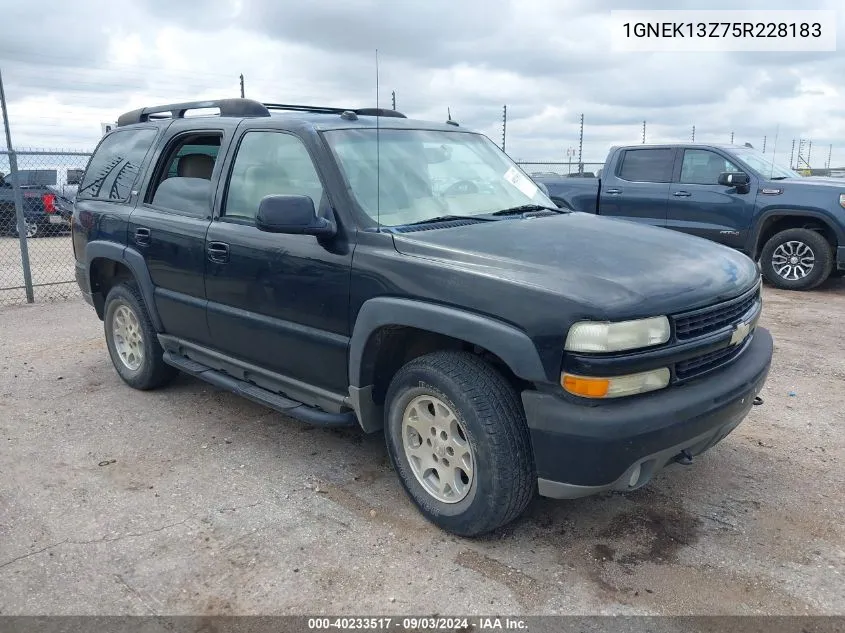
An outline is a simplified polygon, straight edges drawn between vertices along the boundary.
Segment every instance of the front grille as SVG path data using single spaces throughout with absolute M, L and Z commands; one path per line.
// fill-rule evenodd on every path
M 673 317 L 676 335 L 679 340 L 684 341 L 715 332 L 734 323 L 751 308 L 760 296 L 760 286 L 737 298 L 706 308 L 679 315 Z
M 698 357 L 689 360 L 676 363 L 675 368 L 675 372 L 676 380 L 683 381 L 702 375 L 723 365 L 730 362 L 740 354 L 747 344 L 747 342 L 742 345 L 738 345 L 720 349 Z

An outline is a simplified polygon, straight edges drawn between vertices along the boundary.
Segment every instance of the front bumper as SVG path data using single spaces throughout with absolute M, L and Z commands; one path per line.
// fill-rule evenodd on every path
M 631 490 L 646 484 L 654 474 L 673 461 L 683 450 L 694 456 L 712 447 L 730 433 L 746 416 L 768 375 L 773 351 L 772 338 L 768 331 L 758 326 L 747 349 L 729 366 L 696 380 L 661 391 L 615 402 L 604 402 L 594 407 L 571 402 L 554 394 L 531 391 L 523 392 L 522 397 L 532 441 L 540 495 L 557 498 L 575 498 L 612 490 Z

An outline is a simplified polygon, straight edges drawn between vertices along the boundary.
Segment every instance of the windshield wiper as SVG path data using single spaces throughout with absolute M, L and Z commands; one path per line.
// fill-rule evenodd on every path
M 445 215 L 441 216 L 438 216 L 414 222 L 404 224 L 404 226 L 410 226 L 443 222 L 461 220 L 469 220 L 483 222 L 492 221 L 492 218 L 479 216 L 459 215 Z
M 497 211 L 488 215 L 497 216 L 514 215 L 528 212 L 549 210 L 558 213 L 568 213 L 568 210 L 555 207 L 550 207 L 542 205 L 532 204 L 526 204 Z

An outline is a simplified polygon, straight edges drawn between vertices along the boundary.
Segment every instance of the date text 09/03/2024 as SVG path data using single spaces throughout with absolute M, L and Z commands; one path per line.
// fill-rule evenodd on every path
M 307 624 L 309 630 L 387 630 L 410 631 L 461 631 L 472 630 L 481 633 L 490 631 L 513 630 L 527 630 L 527 623 L 520 618 L 491 616 L 489 617 L 326 617 L 309 618 Z

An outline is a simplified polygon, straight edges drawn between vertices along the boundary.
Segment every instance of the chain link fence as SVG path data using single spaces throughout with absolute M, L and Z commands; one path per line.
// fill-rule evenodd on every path
M 74 259 L 70 234 L 70 222 L 76 189 L 89 156 L 87 152 L 69 152 L 46 150 L 31 150 L 12 152 L 4 148 L 0 153 L 0 305 L 23 303 L 29 300 L 40 301 L 62 300 L 80 296 L 75 282 Z
M 575 161 L 527 161 L 517 160 L 516 162 L 531 176 L 552 176 L 575 177 L 598 177 L 605 162 L 587 162 L 579 163 Z

